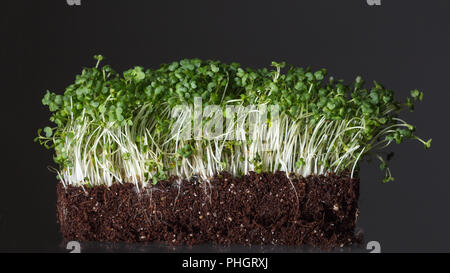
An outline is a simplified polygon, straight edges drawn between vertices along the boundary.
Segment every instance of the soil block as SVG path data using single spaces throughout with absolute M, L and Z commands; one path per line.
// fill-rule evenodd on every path
M 208 183 L 194 179 L 181 181 L 174 176 L 166 181 L 160 181 L 157 185 L 138 190 L 133 184 L 114 184 L 110 187 L 98 186 L 87 188 L 57 185 L 57 217 L 62 234 L 66 240 L 109 242 L 158 242 L 173 245 L 191 245 L 205 243 L 215 243 L 221 245 L 264 245 L 311 246 L 323 248 L 329 248 L 348 246 L 360 243 L 362 239 L 355 235 L 355 225 L 358 215 L 359 179 L 343 175 L 330 174 L 317 176 L 299 177 L 292 175 L 288 178 L 284 172 L 258 174 L 253 172 L 239 178 L 227 173 L 216 174 Z

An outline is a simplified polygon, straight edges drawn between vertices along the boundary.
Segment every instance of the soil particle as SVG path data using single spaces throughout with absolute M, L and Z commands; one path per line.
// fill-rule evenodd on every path
M 137 191 L 133 184 L 115 184 L 110 187 L 100 186 L 84 189 L 71 186 L 64 188 L 61 182 L 57 185 L 57 217 L 63 236 L 68 240 L 108 242 L 147 242 L 154 241 L 177 245 L 191 245 L 210 242 L 222 245 L 238 244 L 245 245 L 284 245 L 295 246 L 306 245 L 328 249 L 361 243 L 362 237 L 355 235 L 355 225 L 358 213 L 359 179 L 331 174 L 324 176 L 297 177 L 292 175 L 288 178 L 284 172 L 258 174 L 253 172 L 241 177 L 234 177 L 228 173 L 222 173 L 213 177 L 207 187 L 201 183 L 186 181 L 179 182 L 178 178 L 174 177 L 143 190 Z

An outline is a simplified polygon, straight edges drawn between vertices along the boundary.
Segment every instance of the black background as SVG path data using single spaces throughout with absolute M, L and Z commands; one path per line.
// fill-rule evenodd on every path
M 431 150 L 425 151 L 420 143 L 411 141 L 391 148 L 396 154 L 391 164 L 395 182 L 381 184 L 382 174 L 376 162 L 362 164 L 359 226 L 363 229 L 366 240 L 379 240 L 383 252 L 450 252 L 450 226 L 449 211 L 450 183 L 448 174 L 450 78 L 449 62 L 450 34 L 450 0 L 417 1 L 409 0 L 382 0 L 382 6 L 368 6 L 365 0 L 243 1 L 143 1 L 81 0 L 81 6 L 68 6 L 65 0 L 43 1 L 15 1 L 1 2 L 0 35 L 1 81 L 0 92 L 2 128 L 2 178 L 0 184 L 0 251 L 61 251 L 61 237 L 58 232 L 55 214 L 55 175 L 47 170 L 47 166 L 52 166 L 52 153 L 32 141 L 38 128 L 48 125 L 49 114 L 40 101 L 46 89 L 62 93 L 84 66 L 94 66 L 93 55 L 101 53 L 107 57 L 105 62 L 122 71 L 136 65 L 155 67 L 164 62 L 194 57 L 241 63 L 245 66 L 259 67 L 268 66 L 272 60 L 283 61 L 299 66 L 310 66 L 316 69 L 324 67 L 334 76 L 351 81 L 359 74 L 369 81 L 377 80 L 396 92 L 396 96 L 402 100 L 411 90 L 417 88 L 425 92 L 424 100 L 413 113 L 405 113 L 403 117 L 418 128 L 417 135 L 433 139 Z

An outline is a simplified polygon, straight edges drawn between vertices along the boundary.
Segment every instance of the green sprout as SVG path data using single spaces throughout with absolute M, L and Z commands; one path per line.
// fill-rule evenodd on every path
M 197 175 L 205 180 L 222 171 L 227 171 L 236 176 L 252 172 L 274 172 L 279 170 L 304 176 L 348 172 L 353 176 L 361 159 L 373 155 L 381 159 L 381 167 L 386 173 L 385 182 L 394 180 L 386 162 L 379 154 L 392 143 L 401 143 L 407 139 L 417 140 L 429 149 L 432 139 L 425 141 L 415 135 L 415 127 L 398 116 L 404 110 L 414 110 L 415 103 L 423 100 L 423 93 L 414 89 L 404 103 L 394 100 L 394 93 L 377 82 L 369 87 L 359 75 L 351 85 L 328 76 L 325 69 L 315 71 L 288 65 L 283 62 L 272 62 L 272 68 L 255 69 L 242 67 L 237 63 L 227 64 L 211 60 L 187 59 L 162 65 L 156 69 L 147 69 L 138 66 L 119 74 L 106 64 L 102 66 L 103 56 L 95 55 L 96 67 L 84 68 L 62 95 L 47 91 L 41 102 L 51 111 L 50 120 L 55 126 L 39 129 L 35 140 L 55 152 L 54 160 L 59 165 L 58 176 L 65 185 L 110 185 L 114 183 L 154 184 L 173 175 L 185 179 Z M 182 137 L 191 123 L 190 111 L 182 111 L 176 118 L 172 118 L 172 110 L 179 105 L 193 106 L 196 99 L 201 99 L 203 106 L 217 105 L 226 113 L 225 117 L 230 124 L 220 137 L 201 136 L 187 139 Z M 256 131 L 240 126 L 240 122 L 250 120 L 251 114 L 238 110 L 233 114 L 226 112 L 227 107 L 244 108 L 254 105 L 279 105 L 279 114 L 251 121 Z M 200 122 L 203 127 L 210 119 Z M 231 136 L 240 136 L 237 141 Z

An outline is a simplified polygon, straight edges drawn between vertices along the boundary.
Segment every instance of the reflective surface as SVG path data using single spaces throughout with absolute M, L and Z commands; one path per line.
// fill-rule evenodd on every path
M 227 246 L 218 246 L 210 244 L 205 244 L 193 246 L 171 246 L 154 243 L 110 243 L 88 242 L 82 242 L 80 245 L 80 252 L 85 253 L 331 253 L 365 253 L 372 252 L 364 247 L 348 247 L 340 248 L 328 251 L 310 247 L 269 246 L 241 246 L 237 245 Z M 58 252 L 71 252 L 74 248 L 66 249 L 66 247 L 68 242 L 62 242 Z

